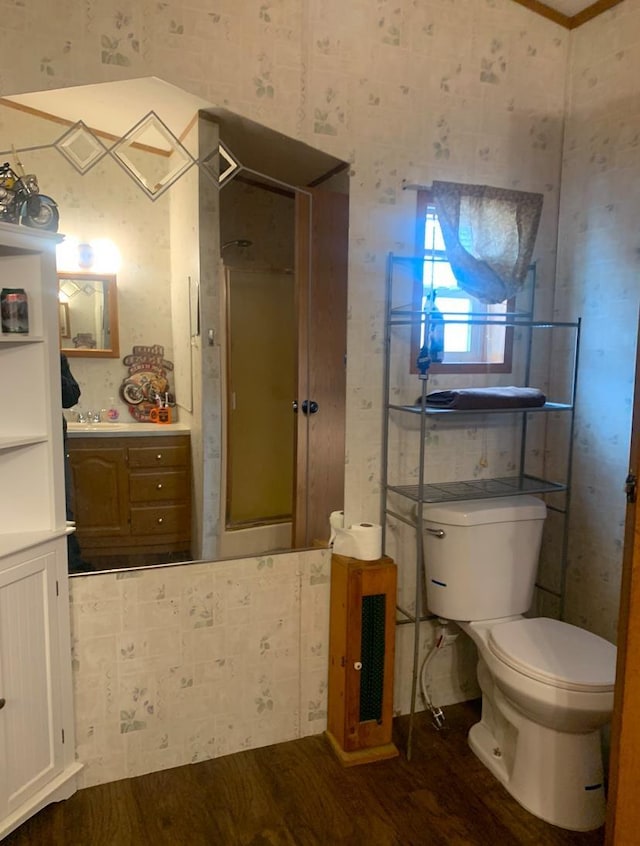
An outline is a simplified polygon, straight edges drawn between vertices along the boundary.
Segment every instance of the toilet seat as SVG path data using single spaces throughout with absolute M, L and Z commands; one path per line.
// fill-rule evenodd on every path
M 595 634 L 560 621 L 547 618 L 524 618 L 494 625 L 489 633 L 488 646 L 495 656 L 513 669 L 528 677 L 554 687 L 572 691 L 595 692 L 610 692 L 614 689 L 616 658 L 616 647 Z

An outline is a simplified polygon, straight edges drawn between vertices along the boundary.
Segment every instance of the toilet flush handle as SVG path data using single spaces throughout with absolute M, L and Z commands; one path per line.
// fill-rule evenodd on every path
M 440 539 L 444 538 L 446 535 L 445 531 L 441 529 L 433 529 L 425 526 L 425 531 L 430 534 Z

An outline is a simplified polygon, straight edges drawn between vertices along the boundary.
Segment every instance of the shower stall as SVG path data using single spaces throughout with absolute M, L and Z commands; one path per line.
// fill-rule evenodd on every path
M 224 442 L 226 446 L 223 464 L 224 529 L 221 536 L 220 552 L 222 556 L 246 555 L 291 548 L 291 532 L 295 439 L 295 419 L 293 404 L 296 394 L 296 331 L 294 273 L 287 269 L 225 266 L 226 308 L 225 345 L 225 389 L 226 405 Z M 252 242 L 239 239 L 222 245 L 248 247 Z

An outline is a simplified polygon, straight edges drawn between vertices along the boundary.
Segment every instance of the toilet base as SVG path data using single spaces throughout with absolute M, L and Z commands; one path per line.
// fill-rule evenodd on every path
M 471 728 L 468 738 L 472 751 L 525 809 L 545 821 L 565 829 L 580 831 L 594 830 L 605 823 L 605 806 L 600 731 L 581 734 L 558 732 L 535 723 L 518 712 L 507 702 L 499 691 L 495 691 L 498 702 L 490 703 L 483 696 L 483 719 Z M 496 705 L 499 712 L 496 720 Z

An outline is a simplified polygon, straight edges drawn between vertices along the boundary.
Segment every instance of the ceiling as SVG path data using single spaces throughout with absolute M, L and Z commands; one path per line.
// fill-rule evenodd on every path
M 5 97 L 4 100 L 17 104 L 45 115 L 53 115 L 71 124 L 82 121 L 90 128 L 121 138 L 150 111 L 154 110 L 175 136 L 180 137 L 198 111 L 212 107 L 212 103 L 189 93 L 156 77 L 142 78 L 49 90 Z M 157 138 L 157 145 L 161 150 L 166 146 Z
M 268 175 L 275 182 L 280 181 L 287 186 L 311 186 L 346 167 L 346 163 L 330 155 L 222 108 L 155 77 L 143 78 L 36 92 L 0 98 L 0 103 L 31 112 L 67 125 L 82 121 L 87 127 L 105 136 L 117 139 L 125 135 L 152 110 L 176 138 L 180 139 L 199 113 L 205 112 L 219 127 L 220 137 L 234 157 L 245 169 Z M 165 153 L 170 150 L 172 141 L 152 128 L 139 140 L 149 150 Z
M 569 17 L 571 17 L 583 11 L 594 4 L 592 0 L 551 0 L 544 4 Z
M 542 3 L 537 0 L 513 0 L 518 4 L 524 6 L 534 12 L 548 18 L 569 29 L 574 29 L 606 11 L 623 1 L 621 0 L 574 0 L 546 0 Z

